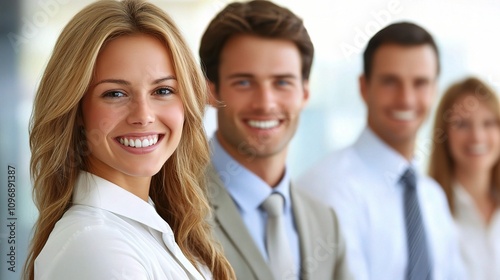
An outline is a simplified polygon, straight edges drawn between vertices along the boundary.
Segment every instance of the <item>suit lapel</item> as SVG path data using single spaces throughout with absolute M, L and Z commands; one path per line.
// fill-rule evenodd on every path
M 304 261 L 313 259 L 312 245 L 310 247 L 308 243 L 311 238 L 311 234 L 308 228 L 307 223 L 309 219 L 307 215 L 308 211 L 306 208 L 306 204 L 302 201 L 301 197 L 296 192 L 292 186 L 290 186 L 290 190 L 293 210 L 294 218 L 298 233 L 299 237 L 301 257 L 301 270 L 300 268 L 301 279 L 311 279 L 310 270 L 307 265 L 309 262 Z
M 211 201 L 214 211 L 215 220 L 221 228 L 223 233 L 226 235 L 254 273 L 257 279 L 272 279 L 272 274 L 268 266 L 254 242 L 245 225 L 234 202 L 223 185 L 213 166 L 208 167 L 209 187 Z

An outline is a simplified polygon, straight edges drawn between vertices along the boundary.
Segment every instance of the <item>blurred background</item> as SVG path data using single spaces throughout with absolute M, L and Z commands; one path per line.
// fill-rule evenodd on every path
M 276 0 L 273 2 L 286 6 L 303 18 L 308 29 L 316 50 L 310 82 L 312 97 L 302 116 L 301 124 L 290 149 L 288 166 L 294 179 L 329 152 L 349 145 L 355 140 L 365 124 L 365 108 L 359 94 L 357 80 L 362 68 L 361 54 L 369 38 L 380 29 L 390 23 L 403 20 L 417 23 L 434 35 L 440 49 L 442 68 L 439 84 L 438 98 L 449 84 L 468 75 L 477 76 L 487 82 L 498 92 L 500 88 L 500 41 L 497 28 L 500 24 L 500 1 L 490 0 L 467 1 L 463 0 L 388 0 L 366 1 L 316 0 Z M 18 279 L 24 262 L 30 233 L 37 214 L 32 202 L 29 169 L 28 123 L 35 91 L 56 40 L 64 25 L 82 8 L 93 1 L 87 0 L 24 0 L 18 1 L 0 0 L 0 224 L 0 279 Z M 230 0 L 164 0 L 152 1 L 170 14 L 181 29 L 196 56 L 201 35 L 211 18 L 227 4 Z M 420 168 L 425 169 L 430 146 L 430 127 L 432 115 L 419 133 L 416 154 Z M 9 203 L 8 178 L 8 168 L 15 168 L 15 204 Z M 216 128 L 214 109 L 208 108 L 205 123 L 207 133 L 211 138 Z

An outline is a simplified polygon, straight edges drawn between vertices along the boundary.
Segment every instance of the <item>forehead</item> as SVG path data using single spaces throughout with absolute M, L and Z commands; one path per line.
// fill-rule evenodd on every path
M 479 96 L 473 92 L 465 92 L 453 102 L 450 109 L 453 114 L 458 115 L 463 118 L 486 117 L 500 117 L 500 112 L 498 112 L 498 107 L 494 105 L 494 101 L 486 99 L 489 98 L 484 96 Z
M 166 74 L 173 72 L 172 63 L 169 49 L 159 39 L 145 34 L 140 34 L 136 35 L 125 35 L 111 40 L 104 45 L 100 52 L 96 61 L 96 76 L 103 76 L 116 75 L 119 76 L 156 75 L 160 73 Z
M 433 48 L 429 45 L 407 46 L 392 44 L 386 44 L 381 46 L 376 50 L 373 58 L 372 69 L 373 75 L 393 75 L 405 77 L 420 77 L 435 78 L 437 75 L 437 57 Z
M 292 73 L 299 75 L 301 72 L 301 59 L 299 50 L 293 42 L 280 39 L 271 39 L 248 35 L 240 35 L 231 38 L 226 42 L 221 52 L 219 70 L 221 75 L 230 74 L 237 72 L 254 74 L 257 75 Z

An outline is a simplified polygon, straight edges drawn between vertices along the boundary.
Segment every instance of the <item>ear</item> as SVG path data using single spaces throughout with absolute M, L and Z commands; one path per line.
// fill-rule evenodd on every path
M 209 89 L 209 99 L 208 101 L 210 106 L 211 106 L 217 109 L 219 107 L 220 107 L 221 102 L 217 99 L 217 93 L 215 84 L 208 80 L 206 81 Z
M 367 102 L 367 98 L 368 90 L 367 91 L 368 86 L 367 84 L 368 82 L 366 77 L 363 73 L 359 78 L 359 88 L 361 95 L 362 98 L 365 103 Z
M 303 107 L 307 104 L 310 98 L 310 93 L 309 80 L 305 80 L 302 82 L 303 86 L 303 92 L 304 96 L 303 103 Z

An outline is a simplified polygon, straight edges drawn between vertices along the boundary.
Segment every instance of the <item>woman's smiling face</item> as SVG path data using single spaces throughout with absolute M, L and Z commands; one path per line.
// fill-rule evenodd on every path
M 177 80 L 169 50 L 159 39 L 145 35 L 125 35 L 109 41 L 102 49 L 97 59 L 93 80 L 82 102 L 82 113 L 88 147 L 90 151 L 88 158 L 90 172 L 116 183 L 115 177 L 150 177 L 157 173 L 176 149 L 180 141 L 184 119 L 184 111 Z

